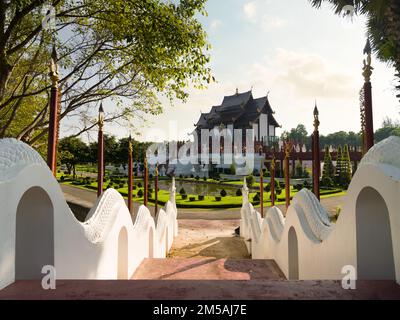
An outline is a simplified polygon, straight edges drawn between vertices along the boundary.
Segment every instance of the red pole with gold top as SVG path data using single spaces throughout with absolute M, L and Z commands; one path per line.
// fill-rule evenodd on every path
M 274 207 L 275 205 L 275 164 L 275 155 L 273 155 L 273 158 L 271 164 L 271 175 L 270 173 L 271 179 L 270 185 L 271 187 L 271 206 Z
M 260 213 L 262 218 L 264 218 L 264 196 L 263 179 L 263 163 L 261 160 L 260 167 Z
M 128 149 L 128 208 L 130 213 L 132 214 L 133 212 L 133 205 L 132 200 L 133 194 L 132 189 L 133 191 L 133 154 L 132 156 L 133 150 L 132 141 L 131 136 L 129 136 Z
M 320 170 L 321 172 L 320 165 L 321 167 L 320 158 L 319 134 L 319 127 L 320 123 L 319 118 L 319 114 L 318 110 L 317 105 L 315 105 L 314 112 L 314 132 L 312 137 L 313 149 L 313 191 L 316 197 L 320 200 Z
M 148 202 L 148 164 L 146 156 L 145 155 L 144 162 L 144 178 L 143 176 L 144 184 L 144 204 L 147 208 Z
M 155 171 L 155 212 L 154 210 L 155 214 L 155 218 L 157 216 L 158 206 L 158 178 L 159 174 L 158 169 L 158 164 L 156 164 Z
M 371 77 L 373 69 L 371 65 L 371 46 L 368 38 L 366 45 L 364 49 L 364 55 L 367 55 L 366 59 L 364 59 L 363 73 L 364 79 L 364 102 L 365 124 L 365 135 L 366 151 L 373 147 L 374 143 L 373 115 L 372 104 L 372 92 Z
M 57 138 L 58 116 L 58 85 L 59 77 L 57 61 L 57 55 L 56 50 L 54 44 L 53 46 L 50 70 L 50 77 L 52 82 L 51 91 L 50 106 L 49 121 L 48 142 L 47 159 L 47 163 L 54 176 L 56 176 L 56 158 L 57 152 L 56 148 L 57 144 Z
M 286 204 L 286 210 L 290 205 L 290 180 L 289 163 L 291 150 L 293 146 L 293 143 L 289 140 L 285 142 L 285 155 L 284 164 L 285 168 L 284 172 L 285 178 L 285 190 L 286 196 L 285 194 Z
M 102 193 L 103 191 L 104 177 L 104 137 L 103 133 L 104 119 L 104 112 L 102 102 L 100 105 L 98 119 L 98 128 L 99 126 L 98 135 L 98 183 L 97 194 L 98 198 Z

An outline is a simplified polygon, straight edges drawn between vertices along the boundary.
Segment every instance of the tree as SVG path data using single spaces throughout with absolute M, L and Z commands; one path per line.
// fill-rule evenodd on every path
M 294 177 L 301 178 L 303 178 L 304 174 L 304 170 L 302 164 L 300 160 L 297 160 L 296 163 L 295 168 L 295 172 Z
M 352 178 L 352 167 L 349 154 L 349 150 L 348 145 L 344 145 L 342 156 L 342 167 L 340 173 L 340 177 L 341 185 L 346 187 L 349 185 Z
M 255 178 L 252 174 L 246 177 L 246 183 L 248 187 L 252 187 L 254 185 L 255 181 Z
M 329 146 L 325 146 L 324 162 L 323 167 L 322 180 L 322 184 L 329 187 L 332 186 L 334 180 L 335 174 L 335 169 L 333 165 L 332 159 Z
M 342 152 L 342 148 L 343 147 L 339 146 L 337 151 L 336 164 L 336 173 L 335 175 L 336 179 L 336 183 L 340 184 L 340 178 L 342 175 L 343 159 Z
M 308 139 L 307 134 L 308 136 L 308 133 L 305 126 L 303 124 L 299 124 L 296 128 L 292 128 L 290 131 L 290 132 L 285 131 L 282 135 L 282 139 L 285 136 L 291 140 L 295 141 L 296 143 L 300 143 L 304 144 L 306 143 Z
M 210 47 L 201 24 L 197 19 L 198 13 L 205 14 L 204 6 L 205 0 L 182 0 L 178 3 L 158 0 L 55 0 L 51 2 L 56 12 L 56 30 L 43 30 L 41 10 L 45 0 L 0 0 L 0 137 L 13 136 L 36 147 L 42 142 L 48 132 L 48 94 L 50 86 L 48 76 L 51 46 L 54 41 L 58 50 L 58 63 L 61 71 L 60 84 L 62 94 L 60 120 L 77 116 L 76 127 L 71 129 L 76 136 L 95 127 L 98 102 L 108 98 L 113 101 L 114 108 L 107 110 L 105 122 L 118 119 L 122 122 L 131 123 L 133 117 L 142 118 L 144 112 L 155 114 L 162 112 L 158 97 L 160 93 L 171 99 L 175 97 L 182 100 L 187 98 L 186 88 L 190 79 L 196 87 L 202 88 L 213 79 L 210 74 L 208 51 Z M 24 113 L 29 116 L 23 119 Z
M 58 151 L 60 155 L 60 160 L 61 164 L 66 164 L 67 168 L 69 174 L 73 173 L 74 180 L 76 176 L 76 165 L 79 164 L 87 163 L 89 159 L 89 150 L 88 146 L 77 137 L 67 137 L 60 140 L 58 146 Z
M 400 3 L 396 0 L 371 0 L 367 1 L 363 0 L 309 0 L 313 6 L 319 8 L 323 2 L 326 2 L 332 4 L 336 14 L 343 14 L 345 10 L 345 5 L 354 5 L 355 11 L 357 13 L 365 15 L 367 19 L 367 34 L 371 41 L 372 48 L 377 55 L 379 59 L 393 65 L 397 72 L 396 77 L 400 79 Z M 400 91 L 400 83 L 396 88 Z M 400 99 L 400 94 L 396 96 Z
M 400 136 L 400 122 L 396 121 L 391 120 L 393 119 L 385 118 L 382 124 L 382 128 L 376 130 L 375 135 L 375 142 L 379 142 L 391 136 Z

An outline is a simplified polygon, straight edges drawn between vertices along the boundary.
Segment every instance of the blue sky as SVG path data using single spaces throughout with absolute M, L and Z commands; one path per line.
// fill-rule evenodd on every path
M 270 102 L 276 113 L 276 118 L 283 126 L 282 130 L 289 129 L 300 123 L 305 124 L 308 130 L 312 130 L 312 112 L 316 98 L 320 109 L 321 131 L 324 134 L 341 130 L 350 131 L 360 131 L 360 125 L 358 93 L 363 83 L 361 72 L 362 64 L 362 53 L 365 43 L 365 21 L 363 17 L 355 17 L 352 22 L 335 15 L 327 5 L 319 10 L 312 7 L 307 0 L 209 0 L 207 4 L 208 17 L 200 17 L 213 48 L 211 53 L 213 74 L 218 81 L 205 90 L 190 89 L 190 97 L 186 103 L 177 102 L 172 106 L 164 100 L 164 113 L 156 117 L 148 117 L 149 123 L 143 128 L 140 123 L 135 124 L 141 133 L 140 140 L 152 140 L 185 139 L 192 130 L 201 112 L 208 112 L 211 106 L 220 104 L 224 95 L 233 95 L 237 87 L 240 92 L 249 90 L 253 86 L 253 92 L 256 97 L 270 93 Z M 372 78 L 375 128 L 379 127 L 386 116 L 398 119 L 400 108 L 394 92 L 394 70 L 373 58 L 374 72 Z M 107 129 L 109 133 L 119 136 L 128 135 L 127 129 L 116 125 Z M 176 124 L 177 128 L 171 132 L 170 127 Z

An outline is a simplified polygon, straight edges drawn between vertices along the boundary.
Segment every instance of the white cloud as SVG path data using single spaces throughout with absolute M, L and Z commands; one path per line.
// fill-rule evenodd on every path
M 212 21 L 210 25 L 210 27 L 211 31 L 215 31 L 221 27 L 222 25 L 222 21 L 218 19 L 216 19 Z
M 279 17 L 273 17 L 266 15 L 264 15 L 262 20 L 261 21 L 262 30 L 267 31 L 271 29 L 277 29 L 285 27 L 287 25 L 287 21 Z
M 247 3 L 243 6 L 244 15 L 245 13 L 246 18 L 251 19 L 255 19 L 257 15 L 257 5 L 256 1 L 252 1 Z
M 271 16 L 270 14 L 266 14 L 264 9 L 268 7 L 269 1 L 263 1 L 258 0 L 254 1 L 248 2 L 243 6 L 243 11 L 245 16 L 248 21 L 258 26 L 261 30 L 266 31 L 273 29 L 277 29 L 285 27 L 287 24 L 286 20 L 278 16 Z

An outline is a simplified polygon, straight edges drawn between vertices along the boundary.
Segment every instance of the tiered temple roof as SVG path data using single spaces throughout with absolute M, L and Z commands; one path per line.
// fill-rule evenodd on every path
M 268 114 L 269 125 L 273 125 L 276 127 L 280 127 L 274 116 L 274 112 L 272 109 L 267 96 L 255 99 L 253 98 L 252 91 L 242 93 L 237 93 L 231 96 L 225 96 L 221 105 L 212 107 L 211 111 L 208 113 L 202 113 L 199 120 L 195 126 L 198 129 L 213 129 L 215 126 L 231 124 L 238 126 L 242 126 L 246 127 L 257 121 L 261 114 Z

